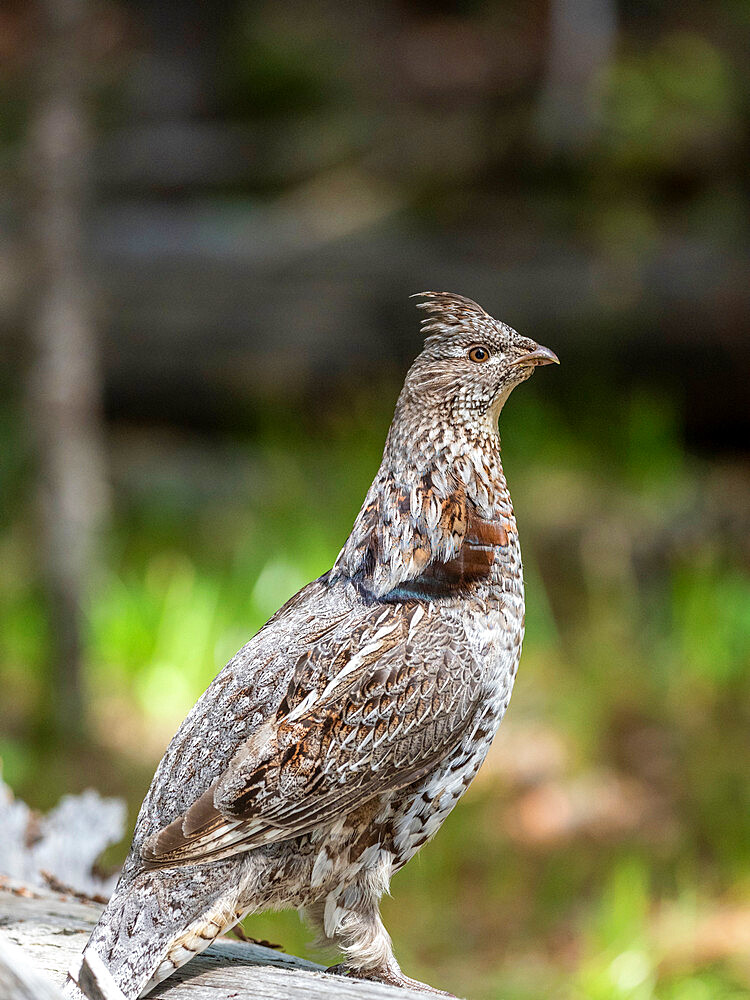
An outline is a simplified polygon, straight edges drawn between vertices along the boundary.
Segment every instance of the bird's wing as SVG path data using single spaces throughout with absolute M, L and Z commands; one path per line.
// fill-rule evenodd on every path
M 222 775 L 180 817 L 144 841 L 140 854 L 147 864 L 166 865 L 213 860 L 274 841 L 292 838 L 332 821 L 376 795 L 407 786 L 426 773 L 461 740 L 473 722 L 481 695 L 481 671 L 466 647 L 461 627 L 447 624 L 429 604 L 386 604 L 377 619 L 363 623 L 325 664 L 316 663 L 314 651 L 300 663 L 275 717 L 266 721 L 241 748 Z

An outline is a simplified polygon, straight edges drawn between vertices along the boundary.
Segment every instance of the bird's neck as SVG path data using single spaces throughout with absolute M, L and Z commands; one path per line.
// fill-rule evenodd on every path
M 501 461 L 498 429 L 490 423 L 472 425 L 425 419 L 393 422 L 380 467 L 349 536 L 333 568 L 331 579 L 351 578 L 377 598 L 439 597 L 449 598 L 478 589 L 490 594 L 502 586 L 502 559 L 499 548 L 516 548 L 516 524 Z

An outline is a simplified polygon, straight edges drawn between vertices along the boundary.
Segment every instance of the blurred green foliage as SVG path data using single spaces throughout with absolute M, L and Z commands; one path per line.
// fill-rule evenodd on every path
M 87 784 L 127 798 L 133 818 L 164 746 L 210 678 L 294 591 L 332 565 L 377 466 L 398 386 L 381 383 L 359 378 L 352 282 L 379 306 L 379 328 L 398 330 L 392 290 L 424 269 L 429 283 L 460 274 L 527 311 L 565 363 L 559 373 L 542 372 L 512 397 L 501 421 L 504 457 L 523 543 L 528 612 L 524 657 L 508 717 L 476 783 L 437 837 L 396 879 L 384 914 L 407 972 L 479 1000 L 735 1000 L 750 996 L 750 536 L 742 361 L 747 326 L 749 3 L 558 5 L 558 38 L 546 3 L 311 5 L 240 0 L 226 5 L 95 4 L 94 201 L 100 219 L 137 217 L 145 226 L 119 235 L 148 275 L 139 279 L 130 255 L 117 256 L 118 228 L 91 229 L 93 262 L 107 300 L 105 368 L 115 512 L 86 608 L 85 667 L 93 736 L 84 745 L 56 744 L 48 730 L 50 642 L 38 557 L 28 433 L 8 382 L 28 361 L 16 321 L 13 239 L 24 230 L 19 205 L 37 22 L 33 5 L 10 5 L 0 40 L 0 158 L 4 251 L 0 285 L 0 408 L 0 761 L 13 790 L 41 809 Z M 302 323 L 278 371 L 325 327 L 332 333 L 313 361 L 351 352 L 358 391 L 330 385 L 326 399 L 239 402 L 258 391 L 244 358 L 264 367 L 274 347 L 254 326 L 253 302 L 282 302 L 278 321 Z M 253 917 L 247 932 L 305 954 L 310 935 L 293 912 Z M 543 100 L 570 85 L 574 93 L 558 109 L 557 142 L 542 136 Z M 598 12 L 613 32 L 593 63 L 585 59 Z M 329 234 L 275 257 L 292 229 Z M 175 244 L 157 239 L 174 208 L 182 221 Z M 685 426 L 708 447 L 700 459 L 685 448 Z M 220 163 L 213 143 L 229 141 L 236 163 Z M 199 411 L 216 388 L 214 417 Z M 578 68 L 557 78 L 562 58 Z M 104 860 L 122 860 L 125 843 Z
M 665 35 L 651 47 L 642 47 L 622 55 L 611 67 L 604 84 L 605 100 L 602 115 L 606 124 L 601 146 L 611 166 L 639 174 L 659 173 L 665 169 L 683 169 L 687 161 L 693 171 L 697 166 L 710 171 L 710 155 L 717 147 L 739 141 L 734 131 L 740 116 L 739 86 L 723 54 L 706 37 L 684 31 Z
M 682 930 L 676 941 L 700 935 L 701 922 L 738 907 L 750 922 L 750 673 L 750 586 L 731 526 L 741 494 L 730 489 L 734 466 L 686 458 L 680 436 L 681 416 L 669 400 L 644 390 L 613 410 L 605 393 L 593 391 L 572 417 L 544 399 L 542 374 L 513 396 L 501 420 L 504 457 L 524 544 L 528 599 L 528 635 L 513 704 L 483 775 L 431 845 L 397 877 L 384 915 L 407 971 L 478 999 L 531 1000 L 540 996 L 593 1000 L 710 1000 L 748 996 L 749 967 L 737 950 L 683 954 L 662 928 L 666 911 Z M 291 593 L 331 565 L 377 466 L 396 388 L 386 386 L 315 413 L 269 404 L 253 435 L 207 440 L 202 448 L 175 435 L 161 445 L 153 465 L 144 464 L 134 485 L 118 457 L 149 449 L 131 430 L 110 441 L 119 501 L 104 571 L 90 597 L 87 619 L 88 686 L 98 736 L 92 748 L 52 748 L 33 735 L 44 692 L 45 629 L 37 576 L 29 562 L 32 530 L 27 507 L 18 503 L 0 539 L 1 660 L 5 695 L 0 753 L 9 783 L 32 803 L 46 807 L 67 789 L 92 784 L 127 795 L 134 813 L 165 741 L 215 672 Z M 539 725 L 565 747 L 564 762 L 530 779 L 513 777 L 518 747 L 529 753 Z M 305 954 L 310 935 L 294 913 L 260 915 L 248 921 L 247 931 Z M 26 464 L 5 454 L 7 496 L 21 496 Z M 232 468 L 231 490 L 190 465 L 211 455 L 216 471 Z M 543 793 L 542 827 L 532 806 Z

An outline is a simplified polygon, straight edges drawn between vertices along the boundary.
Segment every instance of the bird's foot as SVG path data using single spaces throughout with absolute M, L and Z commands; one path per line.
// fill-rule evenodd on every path
M 350 967 L 345 962 L 328 968 L 326 972 L 337 975 L 343 975 L 353 978 L 384 983 L 390 985 L 428 994 L 456 999 L 453 994 L 435 988 L 404 975 L 400 970 L 389 967 L 363 970 Z

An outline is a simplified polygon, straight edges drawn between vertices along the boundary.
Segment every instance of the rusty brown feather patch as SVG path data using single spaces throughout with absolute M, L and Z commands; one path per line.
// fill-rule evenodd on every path
M 438 597 L 442 594 L 449 595 L 465 589 L 470 585 L 489 578 L 493 570 L 497 550 L 509 546 L 508 525 L 498 521 L 487 521 L 470 510 L 465 514 L 466 520 L 462 543 L 456 556 L 446 561 L 432 561 L 420 575 L 408 584 L 408 591 L 428 597 Z M 455 524 L 464 514 L 465 508 L 459 515 L 454 508 L 448 515 Z

